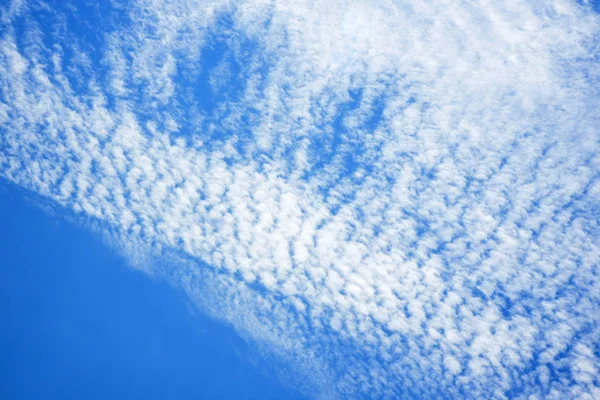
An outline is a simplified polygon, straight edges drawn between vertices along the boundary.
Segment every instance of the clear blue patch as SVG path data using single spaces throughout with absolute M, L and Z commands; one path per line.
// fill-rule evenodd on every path
M 0 272 L 0 317 L 3 327 L 0 331 L 0 399 L 104 399 L 111 398 L 134 399 L 299 399 L 303 397 L 283 387 L 273 375 L 265 374 L 271 366 L 256 356 L 231 328 L 204 317 L 190 314 L 184 295 L 163 283 L 155 281 L 125 266 L 123 260 L 115 256 L 87 232 L 56 220 L 26 202 L 18 189 L 9 186 L 0 188 L 0 253 L 3 257 Z

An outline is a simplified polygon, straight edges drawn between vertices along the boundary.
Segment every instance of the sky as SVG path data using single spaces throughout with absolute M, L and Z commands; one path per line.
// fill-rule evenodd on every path
M 0 168 L 2 317 L 5 322 L 1 340 L 0 388 L 9 398 L 72 397 L 395 399 L 463 398 L 528 399 L 600 398 L 600 6 L 591 1 L 314 1 L 222 0 L 57 1 L 11 0 L 0 5 Z
M 134 399 L 306 399 L 301 395 L 283 385 L 271 370 L 272 366 L 251 349 L 231 327 L 195 312 L 183 294 L 164 282 L 149 279 L 142 273 L 129 268 L 123 258 L 112 252 L 93 234 L 70 222 L 57 221 L 28 196 L 15 187 L 4 185 L 0 189 L 0 213 L 3 223 L 0 229 L 0 251 L 3 260 L 0 272 L 0 318 L 4 327 L 0 335 L 0 397 L 4 399 L 104 399 L 111 398 Z

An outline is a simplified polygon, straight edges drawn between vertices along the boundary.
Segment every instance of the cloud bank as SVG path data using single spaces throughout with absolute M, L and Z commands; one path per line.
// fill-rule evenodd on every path
M 600 398 L 600 246 L 599 21 L 590 4 L 567 1 L 535 2 L 441 1 L 437 2 L 293 1 L 144 1 L 131 3 L 50 5 L 40 1 L 8 3 L 0 11 L 0 177 L 59 205 L 65 212 L 91 222 L 120 246 L 133 263 L 182 286 L 208 312 L 231 323 L 258 346 L 282 359 L 291 381 L 317 398 Z

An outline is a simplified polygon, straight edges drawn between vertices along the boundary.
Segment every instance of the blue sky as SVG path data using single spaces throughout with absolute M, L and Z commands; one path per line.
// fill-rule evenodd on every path
M 263 359 L 244 342 L 231 327 L 190 310 L 191 306 L 181 291 L 128 268 L 124 260 L 99 243 L 96 236 L 66 221 L 58 221 L 32 202 L 32 196 L 11 185 L 3 185 L 0 191 L 1 217 L 0 248 L 3 260 L 0 276 L 1 318 L 5 327 L 0 335 L 0 351 L 3 355 L 0 367 L 0 393 L 3 399 L 95 399 L 118 398 L 162 399 L 167 398 L 194 399 L 305 399 L 282 384 L 272 369 L 274 364 Z
M 96 2 L 14 0 L 0 6 L 0 178 L 2 182 L 2 295 L 8 299 L 1 313 L 8 323 L 1 344 L 9 356 L 2 366 L 1 387 L 13 399 L 47 387 L 59 397 L 147 397 L 147 392 L 160 398 L 498 398 L 600 398 L 600 139 L 599 20 L 596 3 L 583 1 L 426 2 L 211 0 L 156 0 Z M 64 386 L 65 379 L 77 380 L 78 386 Z

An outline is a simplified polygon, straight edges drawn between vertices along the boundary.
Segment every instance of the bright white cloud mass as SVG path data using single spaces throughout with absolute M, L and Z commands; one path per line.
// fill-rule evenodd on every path
M 92 4 L 12 0 L 0 7 L 0 177 L 26 189 L 99 230 L 137 266 L 183 287 L 205 311 L 230 323 L 264 352 L 281 360 L 282 376 L 314 398 L 600 398 L 600 20 L 592 3 L 569 1 L 415 1 L 143 0 Z

